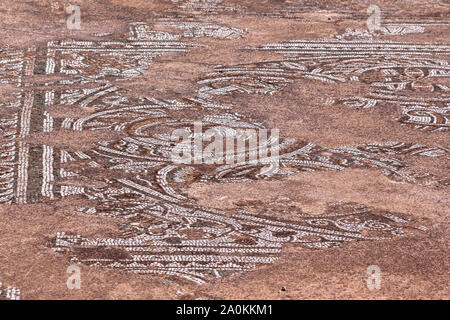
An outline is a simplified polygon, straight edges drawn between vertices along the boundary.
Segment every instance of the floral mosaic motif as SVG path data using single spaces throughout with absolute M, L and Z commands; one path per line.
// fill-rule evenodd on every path
M 88 238 L 61 230 L 49 243 L 53 250 L 66 254 L 73 260 L 92 266 L 100 266 L 142 273 L 152 273 L 179 276 L 200 284 L 214 278 L 272 263 L 277 259 L 284 243 L 297 243 L 307 248 L 323 248 L 339 246 L 352 241 L 374 241 L 400 237 L 413 231 L 426 232 L 427 228 L 405 216 L 355 204 L 333 204 L 325 212 L 312 216 L 286 204 L 244 204 L 228 211 L 202 206 L 188 196 L 186 190 L 195 182 L 218 183 L 233 183 L 262 179 L 281 179 L 287 175 L 302 171 L 343 170 L 350 168 L 372 168 L 397 181 L 441 187 L 448 186 L 448 180 L 428 174 L 419 176 L 410 172 L 398 156 L 419 157 L 448 157 L 449 151 L 444 148 L 398 142 L 370 143 L 354 146 L 327 148 L 304 141 L 280 140 L 280 170 L 269 175 L 260 174 L 263 164 L 191 165 L 174 164 L 169 157 L 174 146 L 169 134 L 176 129 L 192 130 L 194 121 L 202 121 L 204 127 L 225 130 L 264 128 L 262 124 L 233 112 L 233 106 L 215 102 L 216 95 L 238 92 L 270 94 L 282 90 L 288 84 L 304 77 L 326 82 L 367 81 L 373 89 L 363 101 L 343 100 L 348 106 L 365 108 L 384 103 L 399 103 L 404 113 L 400 122 L 429 127 L 436 131 L 446 129 L 448 121 L 446 109 L 448 88 L 434 81 L 448 75 L 448 62 L 424 57 L 420 58 L 376 55 L 367 57 L 360 55 L 345 57 L 349 52 L 338 52 L 329 56 L 321 54 L 321 41 L 296 44 L 308 54 L 293 58 L 287 44 L 264 47 L 260 50 L 288 50 L 291 57 L 280 61 L 267 61 L 235 66 L 218 67 L 198 80 L 199 90 L 196 96 L 168 100 L 150 96 L 131 98 L 108 78 L 127 80 L 135 77 L 150 67 L 154 57 L 171 51 L 187 54 L 193 45 L 179 40 L 176 34 L 152 31 L 145 23 L 131 24 L 129 40 L 74 41 L 49 42 L 46 49 L 34 49 L 34 54 L 3 51 L 0 63 L 0 82 L 16 84 L 18 88 L 33 87 L 24 77 L 41 73 L 48 75 L 71 75 L 70 80 L 54 80 L 53 84 L 77 85 L 73 88 L 51 88 L 24 90 L 17 96 L 17 101 L 1 108 L 9 115 L 0 121 L 1 144 L 0 203 L 19 204 L 52 201 L 76 195 L 88 200 L 93 205 L 78 208 L 78 213 L 125 219 L 121 229 L 111 238 Z M 90 150 L 74 151 L 47 145 L 31 145 L 21 139 L 38 132 L 50 133 L 61 130 L 121 132 L 122 138 L 98 142 Z M 89 116 L 54 118 L 44 108 L 61 104 L 75 108 L 90 107 L 93 111 Z M 438 94 L 429 100 L 411 101 L 403 97 L 402 90 L 424 90 Z M 69 184 L 67 180 L 87 181 L 94 176 L 99 185 Z M 384 81 L 370 82 L 370 73 L 382 73 Z M 407 46 L 402 51 L 426 52 Z M 283 218 L 284 211 L 290 212 L 294 217 Z M 212 34 L 203 31 L 195 35 L 208 36 Z M 449 48 L 439 47 L 442 52 Z

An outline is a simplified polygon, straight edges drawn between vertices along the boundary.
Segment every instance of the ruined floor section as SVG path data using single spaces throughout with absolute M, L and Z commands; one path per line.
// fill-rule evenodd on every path
M 288 23 L 307 23 L 315 19 L 313 13 L 319 8 L 312 1 L 305 6 L 285 4 L 269 8 L 218 0 L 214 1 L 173 1 L 161 10 L 152 8 L 153 17 L 145 21 L 123 21 L 125 32 L 95 32 L 89 37 L 57 39 L 26 48 L 0 48 L 0 83 L 8 98 L 0 100 L 0 203 L 17 208 L 29 204 L 51 204 L 76 198 L 80 202 L 71 214 L 100 217 L 120 222 L 119 227 L 108 235 L 88 236 L 61 228 L 40 239 L 42 246 L 57 253 L 61 259 L 91 267 L 102 267 L 145 275 L 171 276 L 202 285 L 276 263 L 287 245 L 293 244 L 308 250 L 346 247 L 349 243 L 398 241 L 403 238 L 431 236 L 435 221 L 411 209 L 406 212 L 393 212 L 358 202 L 345 202 L 338 199 L 322 199 L 328 205 L 323 211 L 308 213 L 289 201 L 260 203 L 242 199 L 226 210 L 200 203 L 188 193 L 196 183 L 210 185 L 265 181 L 282 181 L 291 176 L 327 171 L 370 170 L 394 183 L 418 186 L 427 192 L 448 192 L 450 184 L 448 169 L 416 167 L 413 163 L 448 163 L 450 155 L 446 138 L 450 127 L 450 45 L 443 43 L 401 41 L 402 37 L 422 36 L 431 30 L 449 28 L 448 17 L 399 20 L 392 9 L 384 26 L 375 33 L 355 26 L 344 28 L 327 37 L 306 35 L 295 39 L 295 34 L 278 41 L 266 35 L 253 39 L 251 30 L 235 25 L 239 19 L 271 19 Z M 367 90 L 350 95 L 339 91 L 331 91 L 319 108 L 336 111 L 323 117 L 339 117 L 341 110 L 352 109 L 369 123 L 374 110 L 379 109 L 385 120 L 407 132 L 410 136 L 394 136 L 389 140 L 370 135 L 365 142 L 331 147 L 292 137 L 280 127 L 281 135 L 276 147 L 279 154 L 279 168 L 275 169 L 273 163 L 177 164 L 172 161 L 174 146 L 170 133 L 181 129 L 196 137 L 194 123 L 203 122 L 201 137 L 206 138 L 208 128 L 236 137 L 243 130 L 271 129 L 266 119 L 240 112 L 242 95 L 282 98 L 304 83 L 346 88 L 356 84 Z M 243 63 L 227 63 L 227 56 L 217 63 L 206 63 L 198 70 L 187 70 L 189 77 L 178 75 L 182 70 L 190 56 L 213 48 L 215 43 L 229 42 L 235 53 L 244 57 Z M 153 68 L 161 68 L 181 60 L 161 83 L 170 85 L 173 80 L 184 92 L 172 93 L 170 87 L 158 87 L 160 82 L 145 78 Z M 363 20 L 363 7 L 350 11 L 337 8 L 320 9 L 331 17 L 338 14 L 340 21 Z M 20 289 L 8 287 L 0 291 L 0 298 L 20 299 Z M 135 92 L 132 87 L 136 82 L 153 89 Z M 255 150 L 246 149 L 241 156 L 245 159 Z M 421 135 L 431 141 L 436 143 L 422 143 Z M 366 122 L 357 124 L 363 133 Z M 267 147 L 276 142 L 268 139 Z

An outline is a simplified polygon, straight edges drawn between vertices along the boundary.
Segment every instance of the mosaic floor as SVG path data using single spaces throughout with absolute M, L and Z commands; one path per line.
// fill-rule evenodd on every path
M 447 211 L 439 222 L 412 207 L 402 211 L 386 209 L 382 204 L 392 200 L 379 196 L 380 205 L 356 199 L 322 198 L 323 209 L 306 210 L 293 202 L 292 198 L 302 198 L 301 192 L 289 199 L 256 201 L 238 197 L 232 207 L 222 208 L 193 197 L 190 191 L 198 186 L 236 186 L 257 183 L 290 183 L 290 177 L 306 175 L 312 179 L 322 172 L 334 177 L 337 172 L 369 172 L 391 185 L 448 196 L 450 181 L 448 174 L 450 113 L 450 44 L 432 40 L 433 32 L 448 34 L 450 6 L 438 0 L 432 9 L 445 8 L 448 15 L 412 17 L 397 14 L 394 6 L 379 4 L 383 12 L 383 28 L 371 33 L 365 27 L 367 5 L 362 2 L 353 8 L 333 2 L 323 8 L 319 1 L 277 1 L 275 5 L 215 0 L 163 1 L 161 9 L 136 7 L 153 13 L 146 19 L 122 18 L 121 29 L 87 32 L 77 33 L 15 47 L 0 40 L 0 83 L 6 90 L 0 101 L 0 203 L 9 213 L 38 205 L 59 210 L 59 204 L 75 199 L 69 215 L 100 219 L 116 226 L 107 234 L 86 232 L 55 225 L 53 234 L 43 235 L 36 244 L 43 252 L 68 265 L 77 264 L 95 272 L 105 269 L 127 276 L 125 271 L 156 279 L 204 286 L 226 281 L 280 262 L 286 246 L 305 252 L 345 251 L 356 243 L 390 243 L 416 237 L 430 237 L 436 224 L 445 225 Z M 279 122 L 279 170 L 264 171 L 268 164 L 175 164 L 170 157 L 174 147 L 170 132 L 180 128 L 194 135 L 193 123 L 200 120 L 205 128 L 232 133 L 242 129 L 271 129 L 275 125 L 256 112 L 243 112 L 243 102 L 253 98 L 282 100 L 292 89 L 306 85 L 332 88 L 322 99 L 318 108 L 335 112 L 322 117 L 337 117 L 346 112 L 354 112 L 366 120 L 356 123 L 363 133 L 375 112 L 404 136 L 385 130 L 382 136 L 368 135 L 361 141 L 327 144 L 294 135 Z M 241 27 L 246 22 L 305 23 L 336 15 L 343 21 L 359 22 L 358 26 L 343 23 L 326 37 L 320 31 L 288 33 L 278 38 L 245 42 L 255 28 Z M 0 293 L 0 298 L 27 298 L 27 291 L 12 279 L 0 279 L 10 286 Z M 189 60 L 195 67 L 167 74 L 169 86 L 165 87 L 154 77 L 164 77 L 164 65 Z M 201 62 L 202 51 L 218 55 L 228 46 L 232 46 L 238 57 L 217 59 L 217 63 Z M 38 5 L 64 18 L 64 1 Z M 80 140 L 78 144 L 61 145 L 55 142 L 62 133 Z M 175 91 L 171 77 L 177 77 L 192 90 Z M 83 143 L 82 134 L 101 136 L 96 141 Z M 157 67 L 160 73 L 150 73 Z

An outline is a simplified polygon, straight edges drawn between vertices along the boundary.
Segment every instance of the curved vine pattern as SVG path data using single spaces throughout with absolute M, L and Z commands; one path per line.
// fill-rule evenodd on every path
M 413 122 L 439 130 L 448 127 L 446 87 L 430 82 L 434 77 L 447 77 L 449 68 L 447 62 L 428 58 L 371 56 L 366 58 L 334 56 L 307 57 L 218 68 L 199 80 L 200 87 L 197 96 L 170 100 L 158 99 L 154 97 L 128 98 L 107 77 L 128 79 L 142 73 L 151 63 L 153 57 L 169 52 L 187 53 L 192 45 L 179 40 L 179 35 L 153 31 L 143 23 L 131 25 L 130 39 L 126 41 L 72 41 L 50 42 L 44 54 L 22 55 L 11 52 L 0 52 L 1 81 L 15 83 L 20 87 L 31 86 L 21 77 L 38 73 L 72 75 L 71 80 L 60 80 L 59 84 L 77 84 L 81 89 L 24 90 L 15 104 L 1 106 L 11 115 L 0 122 L 1 135 L 0 202 L 14 204 L 48 201 L 78 195 L 90 200 L 91 206 L 79 208 L 84 214 L 120 218 L 126 221 L 114 237 L 90 239 L 62 231 L 49 243 L 53 249 L 87 265 L 109 267 L 141 273 L 156 273 L 183 277 L 200 284 L 210 279 L 245 270 L 275 261 L 284 243 L 297 243 L 309 248 L 322 248 L 338 246 L 350 241 L 384 240 L 400 236 L 412 230 L 427 231 L 424 227 L 406 217 L 357 204 L 333 204 L 321 215 L 309 215 L 285 203 L 283 209 L 271 204 L 262 206 L 249 203 L 228 211 L 200 206 L 186 195 L 186 189 L 194 182 L 240 182 L 258 179 L 276 179 L 299 171 L 342 170 L 349 168 L 375 168 L 394 180 L 445 187 L 449 181 L 430 175 L 423 177 L 408 173 L 406 166 L 396 155 L 435 157 L 449 156 L 446 148 L 396 142 L 326 148 L 306 142 L 284 139 L 280 141 L 280 170 L 269 175 L 260 174 L 263 164 L 191 165 L 174 164 L 169 158 L 174 146 L 169 134 L 176 128 L 191 131 L 194 121 L 202 121 L 204 129 L 215 128 L 220 131 L 265 127 L 232 111 L 232 106 L 214 102 L 214 95 L 240 91 L 250 93 L 271 93 L 282 90 L 285 85 L 299 78 L 311 78 L 327 82 L 366 81 L 368 72 L 382 72 L 390 81 L 370 83 L 373 88 L 381 88 L 365 101 L 345 101 L 355 107 L 369 107 L 391 99 L 405 104 L 405 123 Z M 47 145 L 30 145 L 21 139 L 34 132 L 52 132 L 57 130 L 122 132 L 123 138 L 99 142 L 88 151 L 70 151 Z M 94 110 L 89 116 L 53 118 L 44 107 L 60 104 L 77 108 L 88 106 Z M 421 102 L 419 110 L 415 104 L 395 93 L 398 88 L 411 90 L 422 89 L 444 94 Z M 188 24 L 188 31 L 198 36 L 230 35 L 230 29 L 211 30 L 211 26 L 195 31 Z M 102 183 L 95 187 L 69 184 L 66 179 L 87 180 L 93 174 Z M 294 218 L 282 218 L 284 211 L 292 213 Z M 232 29 L 232 38 L 240 32 Z
M 398 44 L 387 45 L 381 44 L 377 46 L 357 43 L 353 41 L 331 41 L 330 43 L 318 41 L 309 42 L 293 42 L 288 44 L 263 46 L 261 50 L 273 50 L 289 55 L 289 59 L 278 61 L 268 61 L 223 67 L 222 66 L 198 79 L 198 83 L 202 86 L 199 91 L 201 97 L 210 98 L 215 95 L 223 95 L 238 92 L 252 94 L 273 94 L 282 90 L 288 85 L 302 78 L 320 81 L 328 83 L 361 82 L 367 84 L 369 89 L 365 96 L 329 98 L 327 103 L 363 109 L 378 106 L 387 106 L 392 105 L 402 110 L 402 116 L 397 119 L 402 124 L 412 125 L 417 129 L 423 129 L 431 131 L 447 131 L 450 127 L 450 87 L 442 82 L 450 77 L 450 66 L 446 60 L 402 55 L 415 53 L 426 54 L 440 50 L 446 54 L 450 53 L 448 46 L 444 48 L 423 46 L 423 50 L 411 49 L 407 46 Z M 387 54 L 391 50 L 394 54 Z

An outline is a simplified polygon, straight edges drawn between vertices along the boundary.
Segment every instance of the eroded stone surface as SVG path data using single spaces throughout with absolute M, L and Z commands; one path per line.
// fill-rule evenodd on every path
M 435 235 L 434 228 L 445 220 L 445 216 L 419 213 L 418 208 L 445 208 L 443 194 L 448 191 L 448 129 L 450 125 L 449 64 L 450 45 L 429 40 L 427 32 L 439 34 L 448 27 L 448 17 L 431 15 L 409 21 L 396 15 L 395 3 L 382 8 L 387 14 L 384 27 L 374 34 L 363 29 L 366 17 L 364 4 L 345 9 L 337 3 L 323 7 L 312 2 L 299 5 L 288 2 L 274 6 L 228 1 L 165 1 L 150 5 L 138 1 L 125 4 L 113 0 L 115 9 L 124 11 L 126 18 L 118 17 L 120 29 L 95 28 L 88 11 L 85 30 L 62 36 L 55 32 L 50 41 L 35 43 L 24 36 L 22 45 L 0 46 L 0 89 L 9 95 L 1 100 L 1 202 L 5 208 L 44 204 L 59 210 L 57 203 L 78 199 L 68 207 L 69 216 L 95 217 L 111 223 L 110 229 L 89 234 L 55 223 L 53 232 L 32 241 L 60 253 L 57 257 L 87 266 L 130 271 L 150 277 L 156 275 L 210 286 L 219 281 L 231 281 L 243 271 L 264 272 L 270 264 L 283 265 L 283 248 L 296 248 L 345 251 L 349 244 L 374 241 L 382 245 Z M 206 128 L 232 133 L 240 129 L 271 129 L 274 123 L 280 131 L 280 169 L 263 175 L 265 164 L 174 164 L 170 156 L 174 146 L 170 136 L 174 129 L 185 129 L 193 135 L 195 121 L 201 121 Z M 311 181 L 311 187 L 324 191 L 310 203 L 308 198 L 294 190 L 291 197 L 274 199 L 270 195 L 256 199 L 247 193 L 233 193 L 233 186 L 264 183 L 279 189 L 294 183 L 292 177 L 306 177 L 313 180 L 316 174 L 319 181 L 351 190 L 346 194 L 331 191 Z M 366 199 L 362 190 L 352 190 L 361 176 L 353 171 L 370 172 L 383 181 L 380 187 L 392 186 L 392 199 L 409 188 L 433 195 L 429 204 L 417 204 L 406 199 L 391 200 L 384 189 Z M 285 102 L 306 98 L 302 85 L 310 92 L 331 89 L 322 96 L 304 100 L 295 107 L 301 112 L 293 113 Z M 347 136 L 339 118 L 354 112 L 358 121 Z M 374 119 L 381 119 L 397 130 L 373 135 Z M 316 134 L 300 135 L 302 123 L 317 128 L 318 139 L 331 144 L 311 142 Z M 62 10 L 66 4 L 52 1 L 45 12 Z M 312 108 L 303 104 L 312 104 L 318 113 L 302 116 L 301 110 Z M 350 171 L 343 182 L 335 175 L 321 173 Z M 139 21 L 138 9 L 151 11 L 151 16 Z M 85 7 L 96 12 L 104 12 L 97 4 L 85 3 Z M 386 209 L 384 203 L 392 201 L 402 210 Z M 320 127 L 321 122 L 336 123 L 337 136 L 333 127 Z M 214 205 L 227 197 L 232 197 L 227 206 Z M 437 2 L 427 7 L 437 11 L 443 4 Z M 335 28 L 333 33 L 323 36 L 323 28 Z M 312 26 L 310 30 L 295 29 L 307 25 Z M 223 55 L 217 48 L 227 48 Z

